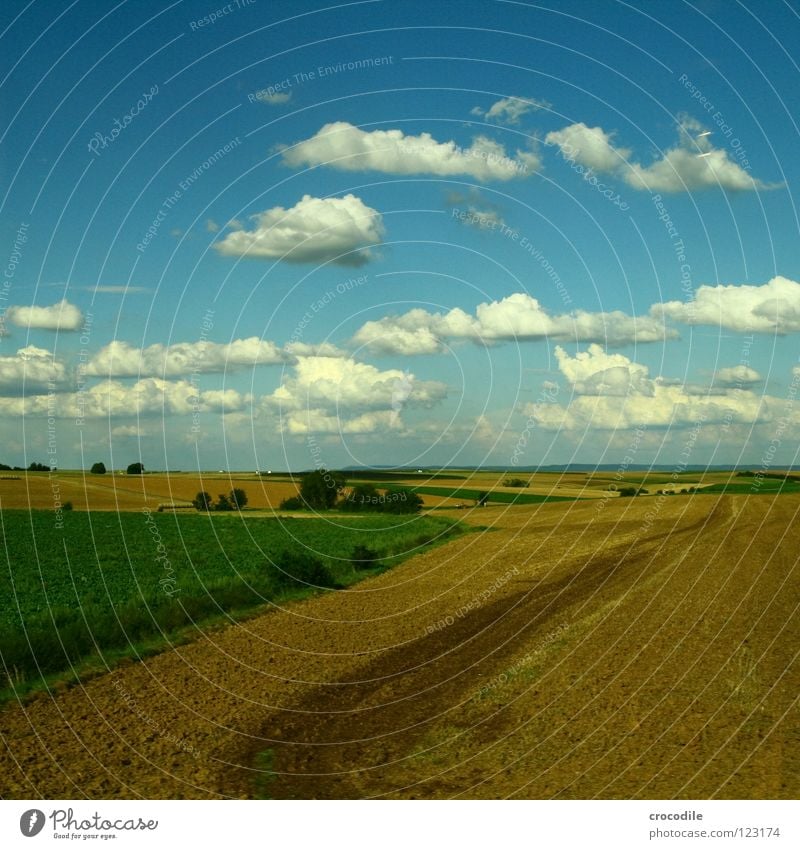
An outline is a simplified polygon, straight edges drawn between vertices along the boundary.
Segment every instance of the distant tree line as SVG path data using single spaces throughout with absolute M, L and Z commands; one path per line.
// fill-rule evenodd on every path
M 756 477 L 756 474 L 760 478 L 772 479 L 786 481 L 800 482 L 800 476 L 794 474 L 761 472 L 757 473 L 751 470 L 745 470 L 743 471 L 737 471 L 735 475 L 743 477 Z
M 57 467 L 44 464 L 37 462 L 32 462 L 26 469 L 19 466 L 11 466 L 6 464 L 0 463 L 0 471 L 18 471 L 41 472 L 57 471 Z

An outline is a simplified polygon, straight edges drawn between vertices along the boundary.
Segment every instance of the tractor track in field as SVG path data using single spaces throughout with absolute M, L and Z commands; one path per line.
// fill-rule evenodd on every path
M 494 527 L 489 533 L 465 535 L 346 591 L 328 593 L 199 636 L 196 641 L 77 686 L 0 711 L 0 795 L 6 798 L 247 798 L 261 794 L 277 798 L 447 797 L 452 796 L 603 796 L 742 795 L 784 796 L 798 793 L 798 556 L 785 532 L 800 507 L 800 497 L 754 498 L 670 498 L 649 521 L 652 499 L 613 499 L 600 512 L 596 501 L 482 509 L 471 519 Z M 759 785 L 766 763 L 774 777 Z

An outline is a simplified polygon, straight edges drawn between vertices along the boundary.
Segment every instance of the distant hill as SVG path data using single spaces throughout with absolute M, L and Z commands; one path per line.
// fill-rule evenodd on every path
M 373 473 L 414 474 L 421 472 L 427 474 L 439 474 L 451 472 L 473 472 L 576 473 L 599 472 L 617 472 L 620 467 L 620 463 L 593 464 L 587 463 L 572 463 L 563 465 L 553 464 L 549 465 L 507 466 L 498 465 L 425 467 L 420 468 L 389 466 L 352 466 L 341 468 L 342 472 L 359 475 Z M 685 472 L 722 471 L 741 471 L 760 468 L 758 463 L 750 465 L 743 464 L 737 465 L 689 465 L 684 468 Z M 626 472 L 673 472 L 676 464 L 632 464 L 625 467 Z M 776 466 L 781 471 L 800 471 L 800 465 Z

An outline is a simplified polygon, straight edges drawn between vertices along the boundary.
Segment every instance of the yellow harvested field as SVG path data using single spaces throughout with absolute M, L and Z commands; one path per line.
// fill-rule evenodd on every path
M 253 475 L 219 474 L 149 474 L 133 476 L 115 474 L 95 475 L 71 472 L 39 473 L 20 472 L 20 480 L 0 479 L 0 509 L 52 509 L 56 501 L 64 502 L 71 501 L 75 510 L 139 510 L 145 507 L 156 510 L 160 503 L 190 503 L 199 491 L 208 491 L 215 501 L 220 492 L 227 494 L 233 488 L 243 488 L 247 494 L 249 508 L 276 509 L 281 501 L 297 494 L 297 485 L 288 481 L 271 481 L 267 478 Z

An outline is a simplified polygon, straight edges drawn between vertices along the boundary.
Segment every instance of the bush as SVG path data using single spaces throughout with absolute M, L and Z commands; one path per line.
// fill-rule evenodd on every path
M 207 491 L 202 491 L 197 493 L 192 503 L 198 511 L 210 511 L 212 507 L 212 497 Z
M 245 507 L 248 502 L 248 497 L 245 491 L 239 488 L 233 488 L 229 494 L 229 499 L 232 509 L 241 510 Z
M 326 588 L 337 588 L 339 584 L 328 567 L 317 558 L 303 553 L 297 553 L 289 551 L 281 554 L 275 564 L 277 569 L 276 581 L 282 589 L 300 589 L 307 585 Z
M 511 478 L 503 481 L 503 486 L 508 487 L 524 488 L 528 488 L 529 484 L 526 480 L 519 478 Z
M 280 503 L 279 508 L 285 510 L 297 510 L 304 509 L 306 505 L 299 496 L 294 496 L 284 500 Z
M 101 475 L 106 474 L 107 470 L 103 462 L 97 462 L 92 465 L 90 472 L 92 474 Z
M 73 503 L 70 501 L 65 501 L 61 506 L 62 511 L 72 511 L 73 509 Z
M 357 570 L 369 569 L 375 566 L 379 556 L 376 551 L 363 545 L 359 545 L 354 548 L 350 558 L 353 567 Z
M 140 475 L 144 473 L 144 465 L 140 462 L 136 462 L 128 465 L 127 470 L 127 475 Z

